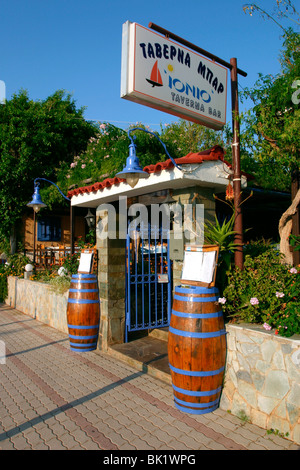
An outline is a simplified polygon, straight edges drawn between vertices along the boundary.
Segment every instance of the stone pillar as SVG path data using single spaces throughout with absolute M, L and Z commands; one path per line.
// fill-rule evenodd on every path
M 99 349 L 106 351 L 111 344 L 124 343 L 125 313 L 125 258 L 126 240 L 112 239 L 107 238 L 103 240 L 97 240 L 98 258 L 98 276 L 101 316 L 100 321 L 99 344 Z

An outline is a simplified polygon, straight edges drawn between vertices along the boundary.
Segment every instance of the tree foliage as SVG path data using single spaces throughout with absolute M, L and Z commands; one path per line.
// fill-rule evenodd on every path
M 114 177 L 118 171 L 122 170 L 128 156 L 128 150 L 130 142 L 128 135 L 128 130 L 121 129 L 109 123 L 98 123 L 98 131 L 96 136 L 91 138 L 86 151 L 74 156 L 73 162 L 62 166 L 58 174 L 58 186 L 65 191 L 75 186 L 82 186 Z M 217 132 L 199 125 L 182 120 L 160 128 L 162 132 L 154 134 L 166 145 L 168 153 L 175 159 L 186 155 L 190 152 L 196 152 L 210 148 L 218 143 L 228 150 L 228 158 L 231 159 L 230 134 L 227 128 L 223 131 Z M 142 167 L 161 161 L 164 161 L 169 158 L 159 140 L 153 135 L 138 129 L 130 133 L 136 147 L 136 152 Z M 44 193 L 47 204 L 52 203 L 57 196 L 54 190 L 48 187 Z M 148 127 L 138 123 L 136 126 L 132 126 L 129 130 L 137 127 L 152 132 Z
M 255 11 L 259 11 L 262 15 L 272 19 L 283 29 L 283 44 L 279 59 L 281 68 L 280 72 L 276 76 L 259 74 L 259 78 L 251 89 L 245 89 L 242 97 L 250 97 L 254 104 L 253 108 L 242 115 L 242 121 L 245 129 L 244 137 L 248 142 L 249 148 L 253 154 L 253 172 L 258 184 L 270 189 L 290 190 L 291 178 L 291 173 L 294 168 L 299 168 L 300 150 L 300 108 L 295 87 L 299 86 L 298 82 L 300 78 L 300 34 L 291 28 L 283 28 L 275 18 L 255 4 L 251 4 L 244 7 L 251 14 Z M 281 1 L 277 0 L 277 14 L 279 18 L 287 17 L 289 13 L 300 17 L 290 1 Z
M 76 153 L 71 161 L 63 165 L 57 175 L 57 183 L 62 190 L 66 192 L 71 188 L 99 182 L 105 179 L 114 177 L 116 173 L 122 170 L 128 156 L 130 140 L 126 131 L 109 123 L 98 123 L 97 131 L 95 135 L 89 139 L 88 145 L 85 151 Z M 160 161 L 165 158 L 164 154 L 164 150 L 160 143 L 154 136 L 144 132 L 136 131 L 130 135 L 135 138 L 136 151 L 139 158 L 141 166 L 143 166 Z M 57 194 L 49 187 L 44 191 L 45 201 L 48 204 L 54 203 L 57 198 Z M 141 123 L 137 127 L 146 128 Z
M 63 91 L 57 91 L 43 101 L 34 101 L 30 99 L 26 91 L 22 90 L 0 107 L 0 207 L 1 213 L 0 236 L 9 236 L 12 229 L 20 218 L 26 205 L 32 197 L 33 189 L 33 180 L 37 177 L 47 178 L 55 182 L 58 173 L 78 152 L 82 152 L 87 146 L 88 139 L 95 135 L 95 128 L 83 118 L 83 108 L 78 110 L 70 95 L 66 95 Z

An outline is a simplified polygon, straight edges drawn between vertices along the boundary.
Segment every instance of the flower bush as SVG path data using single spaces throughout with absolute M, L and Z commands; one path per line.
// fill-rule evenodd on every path
M 72 254 L 68 254 L 65 259 L 63 265 L 63 266 L 67 271 L 70 274 L 76 274 L 78 270 L 79 264 L 80 254 L 76 253 Z
M 244 269 L 242 271 L 237 268 L 228 273 L 228 284 L 223 293 L 223 298 L 218 301 L 223 304 L 223 309 L 225 314 L 231 322 L 237 322 L 256 323 L 263 324 L 265 329 L 275 329 L 275 334 L 288 337 L 294 334 L 300 334 L 300 266 L 296 268 L 282 264 L 280 258 L 280 253 L 271 248 L 255 257 L 245 255 Z

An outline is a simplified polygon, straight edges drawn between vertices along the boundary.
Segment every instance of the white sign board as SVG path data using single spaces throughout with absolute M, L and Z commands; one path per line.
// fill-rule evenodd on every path
M 210 284 L 213 280 L 216 264 L 216 251 L 209 251 L 205 252 L 197 251 L 196 252 L 190 251 L 185 251 L 184 258 L 181 280 L 184 280 L 200 282 Z
M 121 97 L 215 129 L 220 130 L 226 123 L 227 73 L 226 68 L 138 24 L 127 21 L 123 25 L 122 48 L 121 85 Z
M 93 253 L 88 252 L 86 253 L 81 253 L 80 258 L 80 260 L 78 270 L 79 273 L 90 273 L 92 268 L 93 254 Z

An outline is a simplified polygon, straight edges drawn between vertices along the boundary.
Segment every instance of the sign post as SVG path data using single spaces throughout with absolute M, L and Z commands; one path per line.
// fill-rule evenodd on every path
M 241 179 L 240 156 L 240 145 L 239 136 L 240 132 L 239 121 L 238 88 L 237 63 L 237 58 L 232 58 L 229 63 L 232 65 L 231 74 L 232 111 L 233 142 L 232 144 L 233 174 L 234 207 L 235 209 L 235 221 L 234 225 L 236 249 L 234 253 L 235 264 L 238 268 L 243 269 L 243 232 L 242 215 L 241 204 L 242 200 L 241 195 Z

